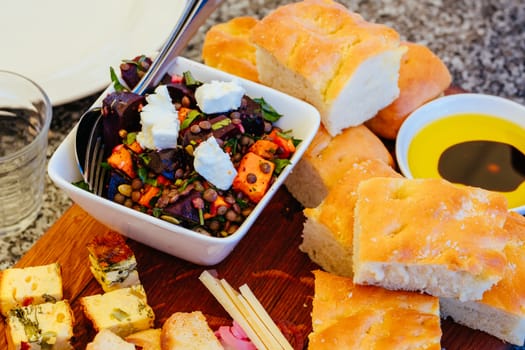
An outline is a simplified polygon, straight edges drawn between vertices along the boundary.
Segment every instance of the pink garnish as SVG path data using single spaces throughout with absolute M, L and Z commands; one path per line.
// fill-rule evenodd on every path
M 254 345 L 247 336 L 243 329 L 234 321 L 232 326 L 221 326 L 215 333 L 217 337 L 223 346 L 227 350 L 257 350 Z

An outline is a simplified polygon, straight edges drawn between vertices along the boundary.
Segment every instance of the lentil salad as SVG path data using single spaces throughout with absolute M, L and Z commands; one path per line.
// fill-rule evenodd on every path
M 282 170 L 286 166 L 300 141 L 293 137 L 291 131 L 278 128 L 274 123 L 281 115 L 261 98 L 252 98 L 243 94 L 238 108 L 219 113 L 203 113 L 195 98 L 196 89 L 206 83 L 195 80 L 189 71 L 180 76 L 168 74 L 160 84 L 165 86 L 177 115 L 180 126 L 176 147 L 153 149 L 143 147 L 136 139 L 142 129 L 140 114 L 148 103 L 147 96 L 134 95 L 130 90 L 152 61 L 143 55 L 123 63 L 120 67 L 121 76 L 127 87 L 120 83 L 112 70 L 115 91 L 104 98 L 102 109 L 104 124 L 104 141 L 108 148 L 107 161 L 104 165 L 110 172 L 110 178 L 104 195 L 107 199 L 203 234 L 219 237 L 224 237 L 234 233 L 261 199 Z M 215 142 L 222 152 L 227 155 L 236 173 L 230 187 L 220 188 L 195 169 L 195 154 L 200 145 L 211 141 Z

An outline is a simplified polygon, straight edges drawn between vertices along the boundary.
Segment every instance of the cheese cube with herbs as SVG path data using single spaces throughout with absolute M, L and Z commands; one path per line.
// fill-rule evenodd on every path
M 84 297 L 80 300 L 83 312 L 92 323 L 94 328 L 97 332 L 103 329 L 107 329 L 122 337 L 129 335 L 138 331 L 148 329 L 153 327 L 155 318 L 153 310 L 147 303 L 147 299 L 145 291 L 142 285 L 135 285 L 130 287 L 115 290 L 102 294 L 98 294 Z
M 46 302 L 62 300 L 63 294 L 61 268 L 58 262 L 46 265 L 21 268 L 10 268 L 2 271 L 0 279 L 0 310 L 3 316 L 7 316 L 10 310 L 16 307 L 39 304 Z
M 136 269 L 137 263 L 134 254 L 121 235 L 114 231 L 110 231 L 102 235 L 96 236 L 87 246 L 89 252 L 90 268 L 94 276 L 105 292 L 134 285 L 140 284 L 138 272 Z
M 12 309 L 6 319 L 6 331 L 8 346 L 7 350 L 31 350 L 35 349 L 58 350 L 68 350 L 73 349 L 70 342 L 73 335 L 74 316 L 69 304 L 67 301 L 57 301 L 22 307 Z

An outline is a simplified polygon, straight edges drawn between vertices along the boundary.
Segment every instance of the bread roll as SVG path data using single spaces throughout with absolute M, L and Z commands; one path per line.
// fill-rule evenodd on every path
M 374 178 L 360 182 L 357 192 L 358 199 L 355 206 L 354 235 L 354 283 L 383 286 L 383 288 L 421 291 L 435 296 L 456 298 L 462 301 L 481 299 L 483 294 L 502 278 L 507 260 L 503 251 L 508 241 L 508 234 L 503 228 L 507 215 L 507 202 L 502 194 L 471 187 L 455 185 L 441 179 Z
M 354 206 L 357 199 L 357 186 L 362 181 L 377 176 L 384 176 L 401 177 L 390 166 L 378 159 L 372 159 L 352 164 L 339 179 L 334 188 L 317 208 L 306 208 L 304 212 L 306 219 L 303 230 L 303 240 L 299 248 L 303 252 L 307 253 L 311 260 L 315 262 L 325 270 L 338 275 L 352 277 L 352 267 Z
M 390 291 L 379 287 L 354 285 L 351 279 L 334 275 L 320 271 L 314 271 L 315 283 L 312 312 L 312 324 L 313 330 L 309 337 L 309 350 L 334 349 L 418 349 L 441 350 L 440 342 L 441 334 L 438 298 L 427 295 L 412 292 Z
M 235 75 L 257 82 L 258 76 L 256 65 L 255 45 L 249 41 L 249 37 L 251 30 L 259 20 L 251 17 L 238 17 L 226 22 L 212 26 L 206 34 L 203 44 L 202 53 L 202 57 L 205 64 Z
M 511 241 L 505 250 L 508 261 L 503 278 L 493 287 L 483 294 L 483 298 L 479 301 L 471 301 L 461 302 L 456 299 L 448 298 L 441 298 L 442 317 L 452 317 L 454 321 L 468 327 L 486 332 L 506 342 L 520 346 L 524 345 L 525 339 L 525 285 L 524 281 L 525 271 L 525 218 L 512 211 L 507 218 L 504 228 L 512 235 Z
M 221 350 L 223 348 L 216 336 L 209 326 L 204 315 L 199 311 L 195 311 L 189 313 L 181 312 L 177 312 L 171 315 L 163 324 L 161 332 L 161 348 L 164 350 L 175 350 L 179 349 L 192 350 L 192 349 L 199 350 L 203 349 L 212 350 Z
M 359 15 L 350 11 L 342 5 L 330 0 L 306 0 L 279 7 L 262 19 L 253 27 L 250 38 L 256 47 L 256 59 L 259 79 L 262 83 L 309 102 L 320 111 L 322 122 L 330 135 L 335 136 L 347 127 L 356 126 L 371 118 L 380 110 L 392 102 L 400 94 L 397 83 L 401 58 L 406 50 L 405 46 L 400 45 L 399 34 L 394 30 L 386 26 L 367 22 Z
M 398 84 L 400 91 L 398 98 L 394 100 L 391 104 L 379 111 L 376 116 L 366 122 L 366 125 L 376 134 L 387 139 L 395 139 L 402 124 L 409 114 L 425 103 L 441 95 L 451 82 L 451 76 L 448 69 L 438 56 L 437 56 L 426 46 L 414 43 L 405 42 L 404 44 L 408 49 L 401 61 Z
M 289 191 L 304 207 L 309 208 L 317 207 L 326 196 L 330 189 L 341 175 L 345 173 L 354 163 L 370 159 L 379 159 L 389 165 L 394 165 L 392 156 L 381 140 L 363 125 L 345 129 L 342 133 L 334 137 L 330 136 L 324 127 L 320 128 L 306 152 L 285 181 L 285 185 Z

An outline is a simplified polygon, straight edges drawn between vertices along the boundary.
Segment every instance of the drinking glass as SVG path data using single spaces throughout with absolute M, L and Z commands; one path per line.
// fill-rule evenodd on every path
M 36 218 L 42 206 L 45 178 L 46 154 L 49 128 L 52 117 L 52 106 L 46 94 L 39 86 L 29 79 L 17 73 L 0 70 L 0 235 L 20 232 L 28 227 Z

